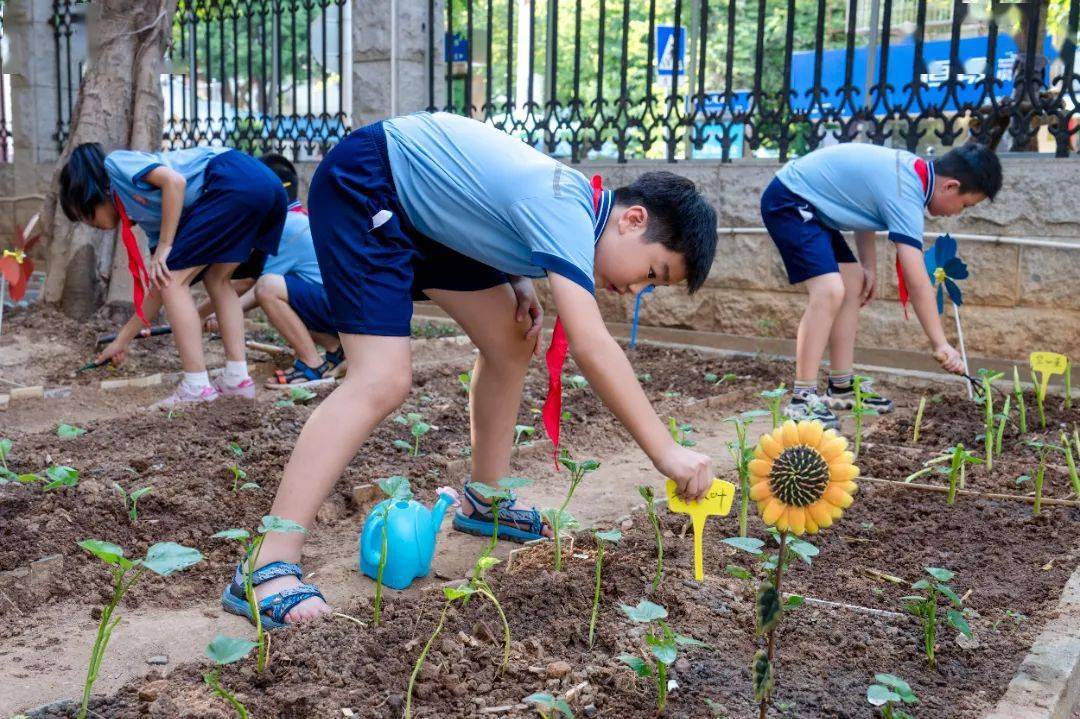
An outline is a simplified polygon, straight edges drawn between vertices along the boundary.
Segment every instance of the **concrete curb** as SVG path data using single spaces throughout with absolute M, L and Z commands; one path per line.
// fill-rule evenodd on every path
M 1066 584 L 1052 618 L 1037 637 L 1002 699 L 990 713 L 984 715 L 983 719 L 1069 719 L 1080 697 L 1080 569 L 1076 569 Z

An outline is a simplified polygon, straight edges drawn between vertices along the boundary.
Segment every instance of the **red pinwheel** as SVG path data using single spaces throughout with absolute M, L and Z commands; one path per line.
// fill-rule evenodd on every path
M 14 249 L 5 249 L 0 257 L 0 273 L 8 286 L 8 294 L 14 302 L 20 301 L 24 295 L 28 280 L 34 270 L 34 264 L 27 254 L 42 235 L 37 234 L 27 238 L 25 233 L 33 228 L 37 220 L 36 215 L 25 228 L 16 225 L 16 241 Z M 0 301 L 2 301 L 2 293 L 0 293 Z

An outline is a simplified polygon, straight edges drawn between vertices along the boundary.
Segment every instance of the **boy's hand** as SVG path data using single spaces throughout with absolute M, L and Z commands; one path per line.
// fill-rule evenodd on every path
M 863 285 L 860 294 L 860 306 L 866 306 L 873 297 L 876 290 L 876 269 L 862 265 L 863 275 Z
M 944 369 L 949 372 L 955 374 L 962 374 L 964 371 L 964 366 L 962 358 L 959 352 L 948 343 L 945 343 L 936 347 L 933 352 L 934 359 L 939 362 Z
M 539 338 L 543 325 L 543 309 L 536 295 L 535 289 L 531 280 L 525 277 L 511 277 L 510 284 L 514 291 L 517 301 L 516 321 L 520 323 L 531 317 L 532 323 L 525 335 L 526 339 L 535 340 L 534 355 L 540 356 L 542 349 Z
M 658 471 L 675 482 L 678 488 L 678 495 L 687 501 L 694 501 L 703 498 L 711 486 L 713 479 L 711 460 L 708 456 L 673 443 L 654 463 Z

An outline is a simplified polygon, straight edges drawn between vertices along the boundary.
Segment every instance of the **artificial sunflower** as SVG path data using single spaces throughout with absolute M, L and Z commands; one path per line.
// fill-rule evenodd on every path
M 854 480 L 860 471 L 854 466 L 852 453 L 846 450 L 847 440 L 831 429 L 825 430 L 820 421 L 789 421 L 771 433 L 762 436 L 755 450 L 755 458 L 749 463 L 750 479 L 750 498 L 755 501 L 765 525 L 775 525 L 778 530 L 800 535 L 805 532 L 814 533 L 831 525 L 852 502 L 857 486 Z

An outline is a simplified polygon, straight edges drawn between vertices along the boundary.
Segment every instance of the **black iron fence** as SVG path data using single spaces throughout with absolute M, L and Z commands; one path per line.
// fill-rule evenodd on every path
M 88 0 L 53 0 L 53 13 L 51 21 L 54 33 L 54 49 L 55 55 L 57 120 L 54 134 L 60 153 L 70 133 L 70 124 L 83 72 L 86 49 L 86 12 L 89 4 Z
M 1080 0 L 676 0 L 443 0 L 442 5 L 429 0 L 429 109 L 443 109 L 485 120 L 547 152 L 577 161 L 590 157 L 683 159 L 773 156 L 784 159 L 826 144 L 855 140 L 898 146 L 925 153 L 974 139 L 1004 150 L 1050 152 L 1060 157 L 1075 155 L 1080 124 L 1080 71 L 1076 57 Z
M 3 48 L 7 46 L 4 31 L 4 1 L 0 0 L 0 163 L 12 162 L 13 152 L 11 125 L 9 117 L 9 109 L 11 105 L 10 84 L 8 76 L 4 67 Z

